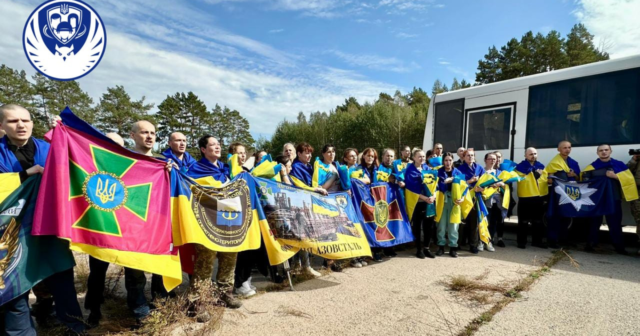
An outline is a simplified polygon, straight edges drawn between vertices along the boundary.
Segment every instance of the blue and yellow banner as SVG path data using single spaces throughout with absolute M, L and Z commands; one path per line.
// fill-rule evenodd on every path
M 584 182 L 567 181 L 552 177 L 553 183 L 553 188 L 549 191 L 550 201 L 548 212 L 548 216 L 573 217 L 594 217 L 612 214 L 616 211 L 615 202 L 615 198 L 613 194 L 613 188 L 611 179 L 607 177 L 594 178 Z
M 258 186 L 257 190 L 262 206 L 263 216 L 266 220 L 260 220 L 265 245 L 272 265 L 279 264 L 300 250 L 304 250 L 327 259 L 343 259 L 371 255 L 371 251 L 359 218 L 350 196 L 345 192 L 334 193 L 325 196 L 273 181 L 259 178 L 254 178 Z
M 412 234 L 409 219 L 406 213 L 404 203 L 401 194 L 400 188 L 395 184 L 384 182 L 380 182 L 367 185 L 360 181 L 353 180 L 351 192 L 352 190 L 353 199 L 362 221 L 365 233 L 371 247 L 389 247 L 413 241 L 414 238 Z

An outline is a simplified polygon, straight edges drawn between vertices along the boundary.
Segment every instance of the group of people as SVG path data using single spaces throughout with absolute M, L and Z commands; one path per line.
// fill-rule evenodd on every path
M 394 183 L 403 191 L 412 178 L 419 184 L 423 184 L 425 170 L 437 170 L 437 194 L 423 191 L 419 194 L 417 203 L 409 215 L 415 240 L 416 256 L 421 259 L 445 255 L 447 245 L 451 257 L 456 257 L 460 246 L 468 244 L 470 253 L 476 254 L 483 250 L 494 252 L 494 246 L 503 247 L 504 221 L 515 203 L 508 191 L 511 186 L 499 179 L 492 185 L 482 187 L 477 181 L 485 174 L 500 176 L 503 157 L 500 152 L 486 153 L 483 164 L 476 161 L 474 149 L 458 148 L 457 160 L 438 143 L 433 149 L 426 151 L 405 146 L 397 156 L 394 149 L 384 149 L 380 157 L 374 148 L 366 148 L 361 154 L 355 147 L 343 150 L 340 162 L 350 168 L 350 178 L 359 180 L 366 184 L 381 182 Z M 530 230 L 532 237 L 532 245 L 541 248 L 556 247 L 566 239 L 567 218 L 550 218 L 547 233 L 543 224 L 550 174 L 568 181 L 605 176 L 612 179 L 615 190 L 616 213 L 606 218 L 616 252 L 626 254 L 622 239 L 621 220 L 623 193 L 615 171 L 621 170 L 621 163 L 611 157 L 611 147 L 605 144 L 597 147 L 597 158 L 582 175 L 578 163 L 570 158 L 571 144 L 565 140 L 558 144 L 558 156 L 546 167 L 538 161 L 536 148 L 526 148 L 524 160 L 514 169 L 522 179 L 517 182 L 517 199 L 518 220 L 517 247 L 525 248 Z M 133 152 L 166 161 L 165 170 L 177 169 L 189 176 L 213 186 L 221 186 L 231 179 L 229 163 L 223 160 L 221 144 L 214 136 L 206 135 L 199 138 L 198 145 L 201 158 L 197 160 L 187 153 L 187 136 L 178 132 L 172 133 L 168 141 L 169 147 L 161 153 L 154 153 L 156 133 L 153 123 L 142 120 L 132 124 L 130 136 L 133 141 Z M 54 301 L 57 318 L 74 333 L 83 333 L 87 327 L 99 324 L 108 263 L 89 256 L 89 273 L 85 306 L 91 312 L 85 324 L 76 296 L 72 269 L 50 277 L 34 288 L 39 312 L 50 315 Z M 221 299 L 229 308 L 239 308 L 242 304 L 235 295 L 248 296 L 255 294 L 255 288 L 250 281 L 253 267 L 268 268 L 263 251 L 217 252 L 197 245 L 194 272 L 190 278 L 191 290 L 198 291 L 198 282 L 211 280 L 215 260 L 219 260 L 215 282 L 221 293 Z M 18 163 L 10 168 L 24 181 L 32 175 L 42 173 L 48 150 L 47 142 L 32 137 L 33 122 L 28 111 L 19 105 L 0 105 L 0 129 L 5 133 L 0 140 L 0 155 L 10 156 Z M 330 144 L 322 146 L 319 160 L 332 171 L 330 175 L 321 185 L 314 183 L 313 147 L 304 143 L 287 143 L 275 159 L 282 167 L 278 174 L 280 182 L 325 195 L 343 190 L 336 164 L 336 148 Z M 35 335 L 34 323 L 31 319 L 27 293 L 3 305 L 5 333 L 11 335 Z M 149 314 L 152 306 L 143 293 L 147 280 L 143 271 L 125 268 L 125 281 L 128 307 L 136 318 L 143 319 Z M 454 179 L 464 175 L 464 180 L 476 202 L 483 202 L 488 210 L 488 230 L 491 237 L 488 242 L 480 240 L 478 207 L 473 206 L 460 221 L 454 220 L 454 208 L 465 202 L 453 190 Z M 396 256 L 395 248 L 373 249 L 372 258 L 356 258 L 349 261 L 353 267 L 360 267 Z M 249 172 L 247 147 L 239 143 L 229 145 L 228 153 L 233 155 L 234 164 Z M 152 299 L 175 295 L 165 290 L 160 275 L 153 275 L 151 283 Z M 314 276 L 321 275 L 312 266 L 308 252 L 300 251 L 297 256 L 302 271 Z M 602 218 L 593 218 L 587 249 L 592 249 L 596 245 Z M 201 323 L 211 318 L 201 305 L 194 304 L 187 309 Z M 640 183 L 637 154 L 628 164 L 635 175 L 636 183 Z M 335 271 L 341 271 L 339 263 L 325 259 L 324 266 Z M 252 155 L 254 164 L 260 163 L 267 152 L 259 150 Z M 124 140 L 116 133 L 107 133 L 107 137 L 124 147 Z M 282 269 L 275 267 L 267 270 L 277 275 L 271 279 L 281 279 Z M 638 222 L 640 205 L 636 201 L 632 204 Z M 429 166 L 430 159 L 438 158 L 441 166 Z M 430 250 L 431 241 L 438 247 L 435 253 Z M 486 188 L 495 188 L 494 193 L 483 193 Z

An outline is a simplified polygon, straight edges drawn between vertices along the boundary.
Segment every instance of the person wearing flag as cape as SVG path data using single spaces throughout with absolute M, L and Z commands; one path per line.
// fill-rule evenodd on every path
M 464 163 L 459 166 L 458 170 L 465 176 L 466 182 L 470 189 L 474 189 L 476 192 L 481 190 L 476 188 L 476 184 L 479 179 L 485 172 L 484 168 L 475 162 L 475 151 L 470 148 L 463 152 Z M 478 246 L 482 243 L 479 241 L 478 216 L 477 207 L 474 206 L 469 212 L 466 218 L 465 231 L 470 247 L 470 252 L 477 255 L 479 252 Z M 472 193 L 473 197 L 475 197 L 475 193 Z
M 547 173 L 543 164 L 537 161 L 537 150 L 532 147 L 525 149 L 525 159 L 516 166 L 515 171 L 521 177 L 525 177 L 517 183 L 518 203 L 518 223 L 517 244 L 518 248 L 525 249 L 528 235 L 528 224 L 531 223 L 532 227 L 532 246 L 543 248 L 547 248 L 546 244 L 542 241 L 545 235 L 542 220 L 544 213 L 544 197 L 548 195 L 548 188 Z
M 366 148 L 362 153 L 360 165 L 364 175 L 368 178 L 369 182 L 363 181 L 366 184 L 377 182 L 377 177 L 379 165 L 379 161 L 377 151 L 373 148 Z
M 400 152 L 400 158 L 396 159 L 393 163 L 393 173 L 397 175 L 396 176 L 401 183 L 400 173 L 404 173 L 403 172 L 406 167 L 411 161 L 411 150 L 410 146 L 404 146 Z
M 405 193 L 407 212 L 411 222 L 416 248 L 416 257 L 420 259 L 429 258 L 435 258 L 435 255 L 430 251 L 429 247 L 435 222 L 435 204 L 436 200 L 435 189 L 428 197 L 423 171 L 428 171 L 429 167 L 425 164 L 426 156 L 424 151 L 420 150 L 413 151 L 413 163 L 407 166 L 405 174 Z M 430 183 L 437 183 L 437 173 L 435 177 L 429 176 Z M 430 207 L 434 211 L 429 211 Z
M 314 149 L 307 142 L 302 142 L 296 146 L 296 156 L 293 162 L 291 172 L 289 175 L 291 182 L 297 187 L 306 190 L 319 193 L 325 195 L 329 194 L 323 186 L 314 186 L 314 166 L 311 165 L 311 158 Z
M 603 144 L 597 147 L 597 151 L 598 159 L 585 168 L 582 174 L 582 180 L 587 180 L 600 177 L 605 177 L 611 179 L 614 197 L 614 212 L 610 215 L 605 216 L 609 229 L 611 240 L 616 252 L 623 255 L 629 254 L 625 249 L 622 234 L 622 200 L 630 202 L 638 199 L 638 193 L 636 184 L 633 176 L 627 166 L 622 162 L 611 158 L 612 150 L 610 145 Z M 592 252 L 597 244 L 601 224 L 602 226 L 602 217 L 593 217 L 591 221 L 589 239 L 588 243 L 585 248 L 586 251 Z
M 580 176 L 580 167 L 578 163 L 569 156 L 572 149 L 572 144 L 568 141 L 559 141 L 557 149 L 558 153 L 549 163 L 545 169 L 549 176 L 554 176 L 563 180 L 570 181 L 577 181 Z M 571 219 L 556 215 L 548 219 L 548 246 L 551 248 L 559 248 L 559 244 L 560 242 L 564 243 L 566 238 L 569 224 Z M 549 185 L 552 186 L 552 181 L 549 179 Z
M 178 132 L 172 132 L 169 137 L 169 147 L 161 153 L 167 160 L 171 159 L 177 169 L 182 173 L 186 173 L 188 170 L 196 161 L 187 151 L 186 153 L 187 145 L 187 140 L 186 136 L 182 133 Z
M 459 206 L 464 201 L 464 197 L 456 200 L 452 198 L 452 188 L 455 176 L 459 176 L 463 174 L 457 169 L 453 167 L 453 153 L 445 153 L 443 156 L 443 166 L 438 171 L 438 192 L 436 204 L 437 240 L 438 250 L 435 256 L 440 256 L 445 253 L 444 248 L 447 242 L 445 234 L 448 238 L 449 253 L 451 257 L 456 258 L 458 245 L 458 230 L 461 218 L 459 209 L 458 215 L 454 212 L 455 206 Z
M 0 106 L 0 128 L 7 134 L 0 139 L 0 173 L 17 173 L 14 177 L 19 179 L 21 184 L 32 175 L 42 174 L 50 146 L 47 142 L 32 137 L 33 123 L 29 111 L 19 105 L 11 104 Z M 55 302 L 56 316 L 66 327 L 75 333 L 83 333 L 86 329 L 75 289 L 73 267 L 57 273 L 42 281 L 38 286 L 42 286 L 43 291 L 51 293 L 53 300 L 48 300 L 36 303 L 41 304 L 40 309 L 43 314 L 48 314 L 52 309 L 51 305 Z M 28 292 L 3 305 L 5 333 L 12 335 L 32 335 L 36 334 L 29 307 L 29 294 Z M 57 126 L 55 120 L 51 127 Z M 34 293 L 38 291 L 34 288 Z
M 196 254 L 194 264 L 194 268 L 190 283 L 191 285 L 190 290 L 195 290 L 197 282 L 210 281 L 213 273 L 214 260 L 218 258 L 218 271 L 216 277 L 216 284 L 222 293 L 221 299 L 229 308 L 236 309 L 242 307 L 242 302 L 233 296 L 237 252 L 219 252 L 210 250 L 202 245 L 196 244 L 195 249 Z M 196 162 L 186 174 L 194 179 L 199 183 L 203 185 L 215 187 L 220 187 L 229 182 L 229 166 L 220 160 L 222 153 L 221 146 L 217 139 L 211 135 L 204 135 L 199 139 L 198 144 L 201 155 L 201 159 Z M 207 311 L 200 305 L 196 303 L 195 308 L 190 307 L 192 315 L 195 315 L 197 322 L 205 322 L 209 321 L 211 317 Z

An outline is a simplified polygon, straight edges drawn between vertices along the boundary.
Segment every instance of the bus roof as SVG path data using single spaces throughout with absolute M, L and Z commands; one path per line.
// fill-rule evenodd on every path
M 640 54 L 611 60 L 597 62 L 533 75 L 511 79 L 494 83 L 481 85 L 459 90 L 437 94 L 434 100 L 435 103 L 465 98 L 473 98 L 502 92 L 520 90 L 531 86 L 588 76 L 640 67 Z

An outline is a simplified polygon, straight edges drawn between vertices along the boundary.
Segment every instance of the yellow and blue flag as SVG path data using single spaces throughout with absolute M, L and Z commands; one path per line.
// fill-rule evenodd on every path
M 314 213 L 326 215 L 330 217 L 335 217 L 339 215 L 339 211 L 338 207 L 327 202 L 323 200 L 316 196 L 312 196 L 312 209 Z
M 583 174 L 591 171 L 600 170 L 612 170 L 616 175 L 622 189 L 622 197 L 628 202 L 636 200 L 639 198 L 638 191 L 633 174 L 623 162 L 611 158 L 608 162 L 604 162 L 598 159 L 584 169 Z
M 326 164 L 317 156 L 314 165 L 312 179 L 312 187 L 322 187 L 332 176 L 331 164 Z
M 392 167 L 387 167 L 383 165 L 380 165 L 376 173 L 375 177 L 375 181 L 371 181 L 374 182 L 389 182 L 389 178 L 393 175 L 393 171 Z
M 566 174 L 572 171 L 580 178 L 580 168 L 578 163 L 570 157 L 567 157 L 567 160 L 565 161 L 560 154 L 557 154 L 549 163 L 544 170 L 549 174 L 553 174 L 557 177 L 569 181 L 574 181 L 578 180 L 574 177 L 570 177 Z
M 545 196 L 548 194 L 548 180 L 547 182 L 548 173 L 544 170 L 545 166 L 537 160 L 533 165 L 525 159 L 515 167 L 515 171 L 524 179 L 518 182 L 518 197 L 523 198 Z M 538 178 L 534 177 L 539 169 L 541 172 Z

